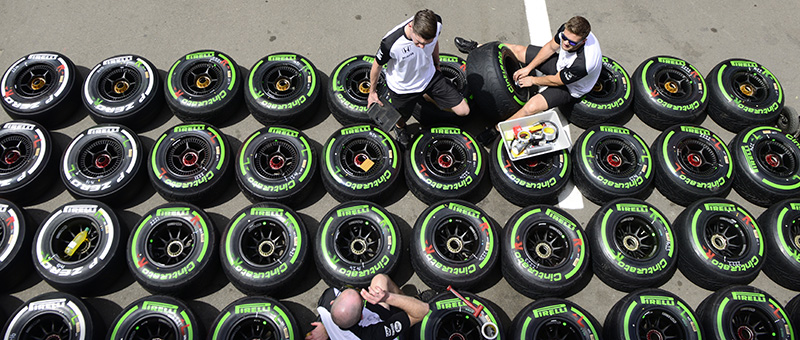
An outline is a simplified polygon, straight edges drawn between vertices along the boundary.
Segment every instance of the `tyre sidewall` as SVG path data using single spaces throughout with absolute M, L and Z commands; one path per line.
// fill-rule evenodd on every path
M 611 339 L 632 339 L 636 336 L 635 332 L 640 320 L 649 313 L 656 311 L 665 312 L 676 320 L 680 320 L 686 333 L 687 340 L 698 340 L 702 338 L 699 324 L 690 306 L 676 295 L 661 289 L 642 289 L 629 294 L 614 305 L 608 315 L 604 324 L 604 338 Z
M 599 339 L 602 332 L 602 326 L 589 312 L 577 305 L 567 300 L 551 298 L 546 298 L 534 301 L 520 311 L 514 319 L 512 324 L 510 338 L 512 340 L 523 340 L 534 339 L 539 329 L 547 325 L 555 322 L 568 324 L 573 329 L 579 330 L 581 338 L 585 340 Z
M 727 129 L 736 130 L 748 125 L 772 125 L 784 106 L 784 95 L 782 87 L 775 75 L 762 65 L 746 59 L 728 59 L 715 66 L 706 77 L 709 81 L 709 113 L 719 124 Z M 747 73 L 759 76 L 764 81 L 768 96 L 761 102 L 752 103 L 743 101 L 734 94 L 738 91 L 732 87 L 732 77 L 739 73 Z
M 629 111 L 633 101 L 633 95 L 631 87 L 631 80 L 628 74 L 620 64 L 611 58 L 604 56 L 602 59 L 602 72 L 608 73 L 614 80 L 615 89 L 609 96 L 603 97 L 596 96 L 594 91 L 590 91 L 582 97 L 580 102 L 574 105 L 570 116 L 570 122 L 575 124 L 585 129 L 599 123 L 614 121 L 624 114 Z
M 769 323 L 781 333 L 773 335 L 777 339 L 793 339 L 792 326 L 782 306 L 770 295 L 760 289 L 748 286 L 732 286 L 716 292 L 707 297 L 697 308 L 698 319 L 702 322 L 703 329 L 709 337 L 723 339 L 734 339 L 737 335 L 730 333 L 731 323 L 735 312 L 742 309 L 755 309 L 771 319 Z
M 288 123 L 298 121 L 299 115 L 305 112 L 315 104 L 319 96 L 321 83 L 316 68 L 312 62 L 301 55 L 288 52 L 270 54 L 256 62 L 249 74 L 245 96 L 248 106 L 256 119 L 263 124 L 276 123 Z M 273 97 L 266 93 L 261 85 L 261 81 L 268 72 L 275 68 L 291 68 L 298 73 L 301 84 L 288 98 L 281 98 Z
M 657 129 L 662 130 L 672 125 L 699 119 L 707 105 L 707 87 L 703 77 L 694 66 L 681 59 L 667 56 L 657 56 L 645 60 L 637 69 L 633 76 L 634 92 L 634 103 L 638 115 L 648 124 Z M 671 98 L 658 94 L 655 77 L 658 73 L 665 70 L 674 70 L 693 80 L 691 87 L 690 95 L 685 98 Z
M 143 112 L 141 119 L 145 118 L 143 111 L 151 111 L 145 116 L 149 117 L 151 113 L 157 112 L 157 108 L 152 108 L 151 103 L 159 99 L 162 94 L 160 90 L 161 83 L 157 68 L 148 60 L 137 55 L 118 55 L 102 61 L 91 70 L 84 83 L 82 94 L 82 102 L 89 111 L 93 119 L 98 122 L 116 122 L 122 124 L 135 123 L 133 118 Z M 103 98 L 98 88 L 102 79 L 107 73 L 120 68 L 134 70 L 138 73 L 140 81 L 144 82 L 144 86 L 138 86 L 133 94 L 122 100 L 116 101 Z
M 800 168 L 796 163 L 792 173 L 782 177 L 772 173 L 764 167 L 762 162 L 757 161 L 757 157 L 764 156 L 758 154 L 757 145 L 767 139 L 784 145 L 794 158 L 795 162 L 800 164 L 800 144 L 795 137 L 789 134 L 783 134 L 779 129 L 772 127 L 757 127 L 742 131 L 736 135 L 731 143 L 731 148 L 735 165 L 736 176 L 739 181 L 747 181 L 750 185 L 736 186 L 739 192 L 746 191 L 743 196 L 755 201 L 760 205 L 767 205 L 779 200 L 797 196 L 800 191 Z
M 538 156 L 533 160 L 545 160 L 554 166 L 547 172 L 538 176 L 531 176 L 519 170 L 523 163 L 530 161 L 530 159 L 515 161 L 511 160 L 501 140 L 497 139 L 491 148 L 491 154 L 489 160 L 489 172 L 493 183 L 502 196 L 516 205 L 525 206 L 540 203 L 557 203 L 559 194 L 565 187 L 570 178 L 572 165 L 567 149 Z
M 460 299 L 449 292 L 442 292 L 433 298 L 429 303 L 430 312 L 426 315 L 420 323 L 418 337 L 420 339 L 436 339 L 437 331 L 443 318 L 453 313 L 462 313 L 467 319 L 474 318 L 473 313 L 476 311 Z M 484 306 L 476 321 L 482 327 L 489 322 L 494 323 L 497 327 L 498 333 L 497 338 L 500 339 L 504 335 L 500 321 L 492 306 L 473 294 L 461 291 L 461 295 L 468 301 L 478 308 Z
M 206 121 L 215 118 L 216 113 L 238 103 L 241 91 L 244 76 L 235 61 L 229 56 L 221 52 L 212 50 L 198 50 L 182 57 L 172 65 L 167 75 L 167 80 L 164 86 L 166 102 L 179 119 L 186 121 L 197 120 Z M 223 70 L 222 84 L 217 86 L 211 92 L 201 95 L 193 95 L 188 93 L 182 82 L 183 75 L 193 66 L 201 62 L 210 63 Z
M 177 340 L 189 340 L 202 339 L 202 329 L 194 315 L 183 302 L 172 297 L 155 295 L 142 298 L 133 302 L 123 310 L 111 325 L 107 337 L 108 339 L 119 340 L 123 340 L 136 324 L 141 320 L 150 317 L 157 317 L 164 318 L 172 322 L 174 327 L 181 331 L 181 336 Z
M 54 52 L 40 52 L 30 54 L 18 60 L 8 68 L 0 82 L 0 94 L 3 98 L 2 105 L 7 112 L 18 117 L 38 120 L 45 117 L 44 112 L 48 113 L 72 96 L 79 84 L 75 84 L 79 76 L 72 61 L 65 56 Z M 45 65 L 56 71 L 59 76 L 55 88 L 37 95 L 32 98 L 27 98 L 18 94 L 16 80 L 22 71 L 36 65 Z
M 354 72 L 366 71 L 368 74 L 372 64 L 375 60 L 375 56 L 365 55 L 356 55 L 345 60 L 338 64 L 332 74 L 330 86 L 328 88 L 328 104 L 332 114 L 341 124 L 372 123 L 372 119 L 367 114 L 368 108 L 365 94 L 364 99 L 353 97 L 346 87 L 349 79 L 352 77 Z M 379 80 L 378 89 L 378 94 L 379 98 L 384 98 L 389 89 L 385 84 Z M 382 73 L 385 68 L 385 64 L 382 69 Z
M 84 303 L 78 298 L 69 294 L 58 292 L 50 292 L 38 296 L 28 301 L 17 309 L 9 319 L 5 327 L 4 339 L 18 339 L 23 337 L 26 324 L 32 319 L 41 315 L 51 313 L 56 314 L 69 321 L 75 320 L 70 330 L 70 338 L 77 340 L 90 340 L 94 338 L 95 334 L 94 322 L 90 311 Z
M 4 124 L 0 130 L 0 138 L 10 135 L 21 135 L 29 141 L 30 141 L 33 149 L 29 152 L 36 157 L 28 159 L 28 164 L 8 174 L 0 176 L 0 193 L 7 198 L 16 198 L 16 196 L 34 194 L 31 192 L 22 193 L 22 192 L 38 183 L 51 181 L 51 176 L 43 176 L 51 162 L 55 162 L 53 154 L 56 146 L 48 131 L 38 124 L 31 121 L 12 121 Z
M 235 301 L 222 310 L 214 322 L 211 329 L 210 340 L 220 340 L 229 339 L 230 332 L 235 328 L 238 322 L 252 318 L 268 319 L 271 327 L 279 332 L 279 339 L 287 340 L 292 339 L 300 339 L 300 328 L 290 310 L 276 300 L 265 297 L 245 297 Z
M 775 204 L 760 215 L 757 221 L 763 232 L 767 258 L 763 268 L 764 272 L 774 281 L 790 289 L 796 290 L 800 289 L 800 281 L 797 276 L 800 272 L 800 248 L 792 244 L 791 231 L 795 220 L 800 219 L 800 199 L 788 199 Z

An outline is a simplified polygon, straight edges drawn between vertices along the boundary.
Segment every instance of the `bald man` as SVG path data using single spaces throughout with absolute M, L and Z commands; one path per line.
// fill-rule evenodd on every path
M 373 279 L 369 288 L 358 291 L 354 289 L 347 289 L 340 291 L 334 288 L 328 288 L 320 299 L 318 310 L 321 321 L 312 323 L 315 328 L 307 334 L 305 340 L 324 340 L 329 338 L 333 340 L 384 339 L 394 339 L 424 318 L 429 310 L 428 304 L 415 298 L 404 295 L 390 278 L 383 274 L 378 274 Z

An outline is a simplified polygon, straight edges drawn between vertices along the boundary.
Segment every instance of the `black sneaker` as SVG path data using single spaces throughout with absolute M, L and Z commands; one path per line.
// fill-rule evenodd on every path
M 409 132 L 407 131 L 405 127 L 401 128 L 396 127 L 393 129 L 395 136 L 396 140 L 406 149 L 409 145 L 411 140 L 411 136 Z
M 486 147 L 491 147 L 491 145 L 500 133 L 493 127 L 488 127 L 487 129 L 480 133 L 476 137 L 477 141 L 482 145 Z
M 473 50 L 478 47 L 478 43 L 474 41 L 459 37 L 455 37 L 454 40 L 455 45 L 460 52 L 467 54 L 471 52 Z

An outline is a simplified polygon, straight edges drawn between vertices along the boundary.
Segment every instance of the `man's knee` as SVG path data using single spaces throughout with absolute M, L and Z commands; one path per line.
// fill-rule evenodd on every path
M 523 107 L 523 111 L 524 109 L 526 115 L 531 115 L 542 112 L 548 109 L 548 104 L 546 100 L 542 94 L 538 94 L 531 98 Z
M 371 281 L 371 286 L 376 286 L 381 288 L 388 291 L 389 283 L 391 280 L 388 275 L 381 273 L 373 277 Z
M 457 115 L 462 117 L 465 116 L 469 115 L 470 111 L 469 105 L 467 104 L 465 100 L 462 100 L 458 105 L 452 108 L 452 111 Z
M 524 63 L 526 59 L 527 50 L 528 46 L 526 45 L 505 44 L 505 46 L 509 47 L 512 51 L 517 59 L 521 62 Z

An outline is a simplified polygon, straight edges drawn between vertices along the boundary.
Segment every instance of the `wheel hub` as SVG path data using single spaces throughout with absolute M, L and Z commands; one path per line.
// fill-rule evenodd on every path
M 450 335 L 449 340 L 465 340 L 466 338 L 465 336 L 459 333 L 455 333 L 455 334 Z
M 4 154 L 3 158 L 5 163 L 9 165 L 11 165 L 18 161 L 21 157 L 21 153 L 17 150 L 7 150 Z
M 30 84 L 31 89 L 35 90 L 39 90 L 43 88 L 47 83 L 46 79 L 42 77 L 35 77 L 31 79 Z
M 279 155 L 274 155 L 274 156 L 270 158 L 269 165 L 272 170 L 279 170 L 284 166 L 285 162 L 285 158 Z
M 99 154 L 95 159 L 95 166 L 98 168 L 102 169 L 107 167 L 111 162 L 111 157 L 107 154 Z
M 795 248 L 796 246 L 799 250 L 800 248 L 800 235 L 796 235 L 794 238 L 794 242 Z
M 369 93 L 371 86 L 370 82 L 367 80 L 362 80 L 358 85 L 358 89 L 361 94 L 365 94 L 365 95 Z
M 365 253 L 367 249 L 367 242 L 363 239 L 359 238 L 351 241 L 350 245 L 350 249 L 353 254 L 356 255 L 361 255 Z
M 753 96 L 755 92 L 755 89 L 753 85 L 748 83 L 746 83 L 740 85 L 739 89 L 742 93 L 743 94 L 747 96 Z
M 622 159 L 620 155 L 616 153 L 610 153 L 606 158 L 606 162 L 607 160 L 608 164 L 615 168 L 618 168 L 622 163 Z
M 640 245 L 639 239 L 633 236 L 629 235 L 628 235 L 623 238 L 623 244 L 626 249 L 630 251 L 636 251 L 639 249 Z
M 455 254 L 461 252 L 463 248 L 464 245 L 462 240 L 461 239 L 456 237 L 451 237 L 447 242 L 447 247 L 448 251 Z
M 126 92 L 129 89 L 130 85 L 128 82 L 124 81 L 119 81 L 114 84 L 114 89 L 113 87 L 114 92 L 118 94 L 122 94 Z
M 277 90 L 281 91 L 285 91 L 289 89 L 291 85 L 291 83 L 288 79 L 284 78 L 279 78 L 275 85 L 275 86 Z
M 166 249 L 167 251 L 167 255 L 172 258 L 176 258 L 177 257 L 183 253 L 184 247 L 183 243 L 179 240 L 174 240 L 170 242 L 169 243 Z
M 538 243 L 535 248 L 536 255 L 543 259 L 546 259 L 552 256 L 553 252 L 552 248 L 549 244 L 545 243 Z
M 268 257 L 274 254 L 276 248 L 274 243 L 270 240 L 264 240 L 259 244 L 258 251 L 260 255 L 264 257 Z
M 781 162 L 780 157 L 774 154 L 767 154 L 765 157 L 765 161 L 769 166 L 773 167 L 777 167 L 781 165 Z
M 674 81 L 668 81 L 664 83 L 664 89 L 670 93 L 676 94 L 679 90 L 679 85 Z
M 362 164 L 369 159 L 369 156 L 363 153 L 357 153 L 354 159 L 354 164 L 359 167 L 361 167 Z
M 439 165 L 443 168 L 448 169 L 446 168 L 450 168 L 453 165 L 454 161 L 452 155 L 446 154 L 444 154 L 439 156 L 437 160 Z
M 755 339 L 755 334 L 754 330 L 747 326 L 740 326 L 737 330 L 736 335 L 737 333 L 738 339 L 739 340 L 751 340 Z
M 664 338 L 663 334 L 657 330 L 649 330 L 646 336 L 647 340 L 663 340 Z
M 203 89 L 204 89 L 210 86 L 211 82 L 211 78 L 205 75 L 200 75 L 202 76 L 197 77 L 195 84 L 198 88 Z
M 719 234 L 714 234 L 711 238 L 711 240 L 712 246 L 718 250 L 722 250 L 726 249 L 728 244 L 727 239 L 723 236 Z
M 687 157 L 687 162 L 691 165 L 695 167 L 700 167 L 703 163 L 703 159 L 700 154 L 694 153 L 690 153 Z
M 182 162 L 184 166 L 194 166 L 197 162 L 199 158 L 199 156 L 196 152 L 192 151 L 188 151 L 182 155 Z
M 598 82 L 593 86 L 592 91 L 595 92 L 599 92 L 603 91 L 603 87 L 602 83 Z

